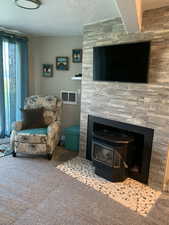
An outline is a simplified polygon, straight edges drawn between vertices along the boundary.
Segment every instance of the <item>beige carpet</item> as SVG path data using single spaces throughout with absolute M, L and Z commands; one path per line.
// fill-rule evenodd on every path
M 163 194 L 146 218 L 145 218 L 128 209 L 111 199 L 67 175 L 55 168 L 56 161 L 50 162 L 46 159 L 42 157 L 21 157 L 13 158 L 11 155 L 0 159 L 0 225 L 8 225 L 12 224 L 17 225 L 124 225 L 168 225 L 169 217 L 169 197 Z

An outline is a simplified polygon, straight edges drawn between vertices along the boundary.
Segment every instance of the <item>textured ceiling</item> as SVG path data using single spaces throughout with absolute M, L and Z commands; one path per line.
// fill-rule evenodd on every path
M 134 7 L 127 3 L 130 3 L 134 5 L 134 0 L 123 0 L 124 2 L 122 5 L 125 10 L 119 14 L 119 10 L 116 3 L 121 0 L 42 0 L 42 5 L 39 9 L 35 10 L 27 10 L 16 7 L 13 0 L 0 0 L 0 27 L 3 26 L 7 28 L 15 29 L 30 34 L 45 36 L 68 35 L 82 35 L 83 26 L 84 24 L 93 23 L 100 20 L 108 19 L 117 17 L 125 13 L 126 14 L 124 19 L 131 22 L 131 26 L 134 22 L 133 19 L 136 20 L 136 18 L 129 19 L 133 13 Z M 169 0 L 142 0 L 143 10 L 157 8 L 169 5 Z
M 13 0 L 0 0 L 0 26 L 4 26 L 8 28 L 17 29 L 21 31 L 29 34 L 42 35 L 78 35 L 82 34 L 83 25 L 101 20 L 112 18 L 119 16 L 118 9 L 115 4 L 113 0 L 50 0 L 42 0 L 42 5 L 39 9 L 35 10 L 27 10 L 16 7 Z
M 154 9 L 154 8 L 158 8 L 166 6 L 169 6 L 169 0 L 142 0 L 143 6 L 143 10 Z

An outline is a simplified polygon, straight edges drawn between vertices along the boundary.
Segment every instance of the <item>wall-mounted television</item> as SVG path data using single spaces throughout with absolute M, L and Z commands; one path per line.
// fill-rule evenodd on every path
M 147 42 L 131 43 L 114 45 L 110 46 L 94 47 L 93 52 L 93 80 L 98 81 L 110 81 L 127 82 L 144 83 L 148 83 L 148 76 L 149 58 L 151 42 L 149 41 L 145 41 Z

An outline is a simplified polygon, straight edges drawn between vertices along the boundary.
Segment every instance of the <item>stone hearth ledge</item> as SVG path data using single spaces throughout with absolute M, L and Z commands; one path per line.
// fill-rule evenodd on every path
M 123 182 L 114 183 L 106 180 L 96 175 L 94 171 L 94 168 L 91 161 L 78 157 L 75 158 L 57 166 L 57 170 L 58 169 L 70 176 L 85 184 L 106 195 L 110 198 L 118 202 L 128 208 L 134 211 L 143 216 L 146 216 L 161 194 L 161 192 L 153 189 L 143 184 L 132 179 L 128 178 Z

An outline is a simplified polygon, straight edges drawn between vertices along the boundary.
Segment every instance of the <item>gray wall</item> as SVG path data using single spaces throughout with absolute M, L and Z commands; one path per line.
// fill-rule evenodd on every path
M 82 73 L 82 63 L 72 63 L 72 49 L 82 48 L 82 37 L 78 36 L 71 36 L 69 37 L 31 37 L 29 42 L 30 50 L 30 95 L 36 94 L 47 95 L 56 95 L 60 97 L 60 90 L 77 91 L 81 89 L 81 81 L 74 81 L 70 78 L 77 73 Z M 80 123 L 80 94 L 78 100 L 78 105 L 63 105 L 63 115 L 62 119 L 63 123 L 62 124 L 64 128 L 71 125 Z M 68 56 L 69 58 L 70 67 L 68 71 L 57 71 L 55 65 L 56 56 Z M 53 64 L 54 66 L 54 75 L 52 78 L 48 78 L 42 77 L 42 64 L 46 63 Z
M 154 134 L 152 154 L 150 166 L 149 181 L 149 185 L 162 190 L 167 182 L 167 172 L 167 156 L 169 140 L 169 86 L 168 88 L 169 80 L 169 17 L 168 8 L 164 8 L 162 9 L 152 10 L 148 11 L 144 14 L 143 21 L 144 28 L 143 32 L 127 34 L 120 18 L 115 19 L 85 26 L 84 31 L 83 54 L 83 73 L 82 88 L 81 111 L 81 119 L 80 150 L 80 156 L 85 157 L 86 153 L 87 129 L 88 114 L 135 125 L 147 127 L 154 129 Z M 150 66 L 149 71 L 149 84 L 140 84 L 113 82 L 101 82 L 93 81 L 93 47 L 96 46 L 111 45 L 120 43 L 124 43 L 144 41 L 145 40 L 151 40 Z

